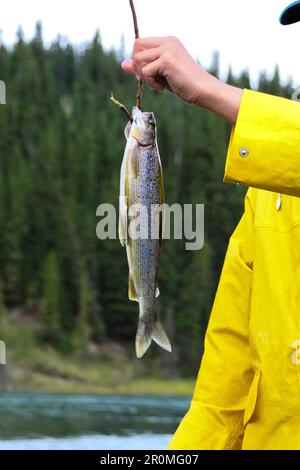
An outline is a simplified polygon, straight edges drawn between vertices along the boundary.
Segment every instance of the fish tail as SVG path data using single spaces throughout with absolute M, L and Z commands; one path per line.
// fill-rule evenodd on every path
M 141 317 L 139 323 L 136 338 L 136 354 L 139 359 L 143 357 L 148 350 L 151 344 L 152 340 L 158 344 L 162 348 L 171 353 L 172 349 L 170 342 L 167 336 L 161 323 L 158 318 L 148 317 Z

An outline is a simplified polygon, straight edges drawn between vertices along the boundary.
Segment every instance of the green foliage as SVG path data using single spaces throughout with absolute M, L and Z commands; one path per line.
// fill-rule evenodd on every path
M 93 299 L 94 293 L 90 286 L 90 282 L 86 270 L 82 269 L 80 277 L 79 290 L 79 311 L 77 319 L 77 324 L 74 337 L 76 347 L 86 348 L 88 341 L 90 337 L 90 319 L 92 314 L 93 304 Z
M 125 252 L 117 240 L 99 241 L 96 237 L 96 208 L 102 203 L 118 204 L 120 166 L 125 143 L 123 133 L 124 117 L 109 101 L 111 91 L 129 108 L 135 102 L 136 80 L 121 71 L 119 61 L 125 52 L 104 52 L 98 32 L 90 44 L 79 50 L 59 37 L 48 49 L 43 43 L 41 24 L 37 24 L 35 38 L 25 43 L 22 31 L 18 32 L 16 43 L 11 49 L 0 44 L 0 78 L 7 82 L 7 105 L 0 107 L 0 312 L 9 311 L 17 308 L 40 313 L 42 320 L 40 339 L 68 350 L 73 347 L 87 348 L 89 341 L 130 341 L 133 349 L 138 315 L 138 305 L 128 301 L 127 290 L 128 269 Z M 244 189 L 222 183 L 225 159 L 230 129 L 226 123 L 208 112 L 182 103 L 169 93 L 157 94 L 146 89 L 143 108 L 155 112 L 158 122 L 158 135 L 168 203 L 205 203 L 205 228 L 206 242 L 204 251 L 187 254 L 181 241 L 164 241 L 162 251 L 160 281 L 162 319 L 173 342 L 175 354 L 166 356 L 154 347 L 149 354 L 161 358 L 165 369 L 175 374 L 180 369 L 186 374 L 196 373 L 203 346 L 203 339 L 229 236 L 242 213 Z M 280 82 L 279 71 L 277 67 L 273 77 L 261 74 L 259 87 L 262 91 L 290 97 L 291 83 L 283 87 Z M 251 87 L 248 70 L 237 77 L 229 70 L 228 82 L 242 87 Z M 219 76 L 219 54 L 215 52 L 210 71 Z
M 55 252 L 50 252 L 46 258 L 43 273 L 43 295 L 41 303 L 42 323 L 42 333 L 44 338 L 51 341 L 56 340 L 60 337 L 61 327 L 61 314 L 60 310 L 61 304 L 60 300 L 61 296 L 61 285 L 58 262 L 57 256 Z

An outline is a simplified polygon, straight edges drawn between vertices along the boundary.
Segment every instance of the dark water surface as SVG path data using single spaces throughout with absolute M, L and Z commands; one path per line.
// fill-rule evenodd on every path
M 0 449 L 139 449 L 164 449 L 189 405 L 189 398 L 163 397 L 90 396 L 34 394 L 0 394 Z

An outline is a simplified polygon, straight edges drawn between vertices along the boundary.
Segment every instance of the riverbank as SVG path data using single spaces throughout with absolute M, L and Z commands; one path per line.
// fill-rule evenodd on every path
M 48 345 L 41 344 L 36 339 L 37 324 L 29 318 L 20 320 L 14 317 L 13 321 L 1 320 L 1 339 L 5 341 L 7 350 L 7 364 L 0 367 L 0 390 L 12 392 L 76 394 L 127 395 L 160 395 L 189 396 L 193 393 L 194 380 L 177 377 L 172 377 L 167 373 L 169 356 L 165 353 L 156 354 L 155 349 L 144 359 L 140 362 L 134 357 L 134 344 L 122 344 L 107 342 L 100 344 L 89 343 L 85 348 L 66 352 L 61 352 Z

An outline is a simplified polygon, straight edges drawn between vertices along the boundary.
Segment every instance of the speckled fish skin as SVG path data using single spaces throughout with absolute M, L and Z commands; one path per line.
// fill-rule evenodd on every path
M 138 108 L 133 108 L 133 123 L 128 125 L 125 131 L 127 143 L 121 169 L 120 190 L 120 203 L 119 236 L 122 245 L 126 247 L 127 256 L 129 267 L 129 299 L 138 302 L 140 311 L 138 329 L 136 339 L 136 353 L 138 358 L 143 357 L 153 340 L 167 351 L 171 352 L 171 346 L 166 334 L 159 320 L 157 301 L 159 295 L 158 284 L 159 265 L 162 231 L 162 218 L 160 212 L 156 210 L 151 212 L 151 208 L 160 206 L 164 201 L 163 177 L 156 135 L 156 122 L 153 113 L 142 113 Z M 129 225 L 138 215 L 140 232 L 147 233 L 147 238 L 136 240 L 130 237 L 128 231 Z M 144 217 L 146 208 L 148 216 Z M 140 213 L 140 207 L 145 208 Z

